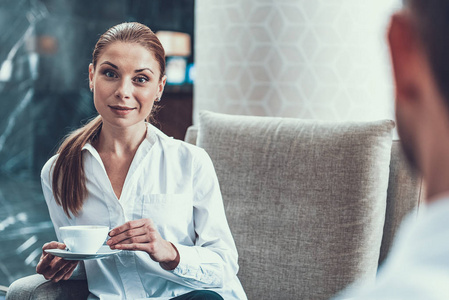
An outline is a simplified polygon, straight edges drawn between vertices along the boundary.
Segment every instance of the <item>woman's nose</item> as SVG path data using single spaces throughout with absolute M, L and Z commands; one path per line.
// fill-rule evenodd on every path
M 133 89 L 132 83 L 128 80 L 124 79 L 120 81 L 120 83 L 117 88 L 115 94 L 117 98 L 124 99 L 129 99 L 132 93 L 132 87 Z

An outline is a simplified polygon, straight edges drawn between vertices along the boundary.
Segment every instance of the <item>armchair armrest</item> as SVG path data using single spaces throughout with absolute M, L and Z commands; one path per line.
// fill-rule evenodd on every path
M 22 299 L 30 300 L 73 299 L 87 299 L 89 292 L 86 280 L 67 280 L 56 283 L 46 280 L 42 275 L 36 274 L 21 278 L 13 282 L 9 288 L 5 298 L 8 300 L 24 300 Z

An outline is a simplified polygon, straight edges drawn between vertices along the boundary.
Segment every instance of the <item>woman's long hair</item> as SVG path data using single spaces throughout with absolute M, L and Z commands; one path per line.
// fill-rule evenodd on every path
M 85 125 L 67 136 L 57 151 L 58 155 L 53 167 L 52 186 L 53 194 L 57 204 L 61 205 L 67 216 L 71 219 L 71 214 L 76 216 L 80 211 L 87 194 L 86 181 L 83 164 L 82 149 L 87 142 L 92 142 L 98 137 L 102 127 L 102 120 L 101 116 L 97 116 Z M 160 80 L 165 75 L 165 52 L 157 36 L 146 26 L 139 23 L 133 22 L 119 24 L 107 30 L 99 39 L 94 49 L 92 56 L 92 63 L 95 70 L 99 58 L 106 47 L 112 43 L 117 42 L 135 43 L 141 45 L 151 52 L 158 63 L 160 68 Z M 154 104 L 152 112 L 147 119 L 149 122 L 152 117 L 154 110 L 157 109 Z

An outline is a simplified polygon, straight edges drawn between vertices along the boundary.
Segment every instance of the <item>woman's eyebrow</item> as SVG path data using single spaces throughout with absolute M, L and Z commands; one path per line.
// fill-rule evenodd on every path
M 109 65 L 115 69 L 120 69 L 116 65 L 108 61 L 106 61 L 104 62 L 99 65 L 103 65 L 105 64 Z M 139 69 L 135 70 L 135 73 L 138 73 L 143 71 L 146 70 L 150 71 L 153 75 L 155 73 L 149 68 L 141 68 L 143 69 Z
M 108 61 L 106 61 L 102 63 L 99 65 L 104 65 L 105 64 L 109 65 L 114 68 L 118 70 L 119 68 L 115 65 Z
M 135 73 L 138 73 L 143 71 L 146 70 L 150 71 L 153 75 L 155 73 L 149 68 L 141 68 L 143 69 L 139 69 L 135 70 Z

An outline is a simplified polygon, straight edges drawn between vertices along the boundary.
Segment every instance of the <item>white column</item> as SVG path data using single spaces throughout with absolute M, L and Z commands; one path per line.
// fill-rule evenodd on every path
M 194 95 L 194 121 L 198 112 L 203 109 L 232 114 L 274 116 L 336 120 L 370 120 L 386 118 L 393 118 L 393 88 L 386 37 L 386 30 L 390 14 L 399 7 L 400 0 L 282 0 L 196 0 L 195 29 L 195 55 L 196 73 Z

